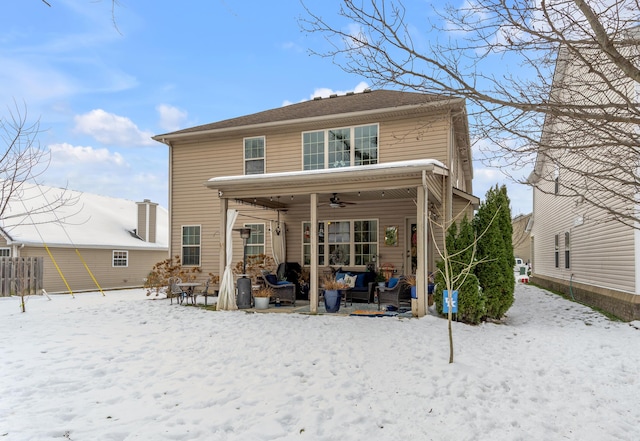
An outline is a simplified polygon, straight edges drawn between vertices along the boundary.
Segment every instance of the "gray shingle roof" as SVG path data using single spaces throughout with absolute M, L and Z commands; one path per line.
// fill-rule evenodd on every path
M 450 99 L 449 96 L 388 90 L 375 90 L 320 99 L 315 99 L 235 118 L 189 128 L 169 133 L 164 135 L 172 135 L 192 133 L 203 131 L 247 126 L 251 125 L 326 116 L 336 114 L 350 113 L 423 104 Z M 158 134 L 156 138 L 163 137 Z

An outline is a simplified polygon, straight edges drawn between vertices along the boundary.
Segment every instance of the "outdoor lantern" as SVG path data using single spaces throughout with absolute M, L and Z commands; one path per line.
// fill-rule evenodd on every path
M 251 229 L 249 228 L 241 228 L 236 230 L 239 231 L 241 237 L 243 241 L 243 274 L 246 274 L 246 247 L 247 241 L 249 238 L 251 234 Z
M 251 228 L 240 228 L 235 230 L 239 232 L 243 242 L 243 272 L 242 277 L 237 280 L 237 304 L 238 308 L 242 309 L 251 307 L 251 279 L 246 277 L 246 245 L 251 233 Z

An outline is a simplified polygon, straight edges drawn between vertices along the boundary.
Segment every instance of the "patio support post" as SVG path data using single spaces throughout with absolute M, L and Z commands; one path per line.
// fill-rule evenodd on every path
M 219 263 L 219 273 L 221 279 L 225 269 L 226 263 L 226 236 L 227 238 L 226 229 L 227 222 L 228 198 L 220 198 L 220 225 L 219 227 L 220 231 L 219 238 L 220 236 Z
M 422 317 L 426 315 L 427 293 L 428 282 L 427 265 L 428 257 L 426 254 L 428 238 L 428 190 L 425 184 L 417 188 L 417 259 L 416 280 L 417 302 L 417 311 L 413 311 L 418 317 Z
M 317 193 L 311 193 L 310 196 L 310 251 L 310 293 L 309 297 L 310 303 L 310 312 L 314 314 L 318 313 L 318 299 L 319 295 L 318 276 L 318 226 L 317 213 L 318 197 Z

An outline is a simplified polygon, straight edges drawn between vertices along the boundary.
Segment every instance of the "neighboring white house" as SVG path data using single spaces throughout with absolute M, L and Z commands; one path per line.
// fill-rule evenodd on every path
M 168 257 L 168 211 L 149 200 L 138 202 L 57 188 L 24 184 L 17 195 L 9 203 L 0 222 L 0 257 L 43 257 L 43 287 L 48 293 L 85 291 L 89 290 L 140 287 L 154 264 Z M 0 274 L 0 286 L 3 281 L 4 274 Z
M 630 121 L 628 115 L 638 111 L 637 84 L 615 69 L 599 51 L 581 53 L 599 72 L 564 51 L 560 52 L 553 81 L 551 100 L 580 106 L 593 114 L 592 120 L 571 119 L 560 115 L 546 118 L 541 140 L 550 148 L 541 148 L 529 180 L 534 185 L 531 241 L 533 281 L 541 286 L 559 291 L 584 303 L 601 308 L 627 320 L 640 319 L 640 232 L 633 224 L 633 217 L 637 215 L 637 201 L 639 196 L 637 186 L 629 183 L 637 182 L 638 152 L 638 127 L 625 122 L 605 121 L 604 116 L 615 117 L 619 111 L 621 121 Z M 616 140 L 628 136 L 629 142 L 614 143 L 606 139 L 606 130 L 616 131 Z M 626 221 L 620 216 L 614 216 L 606 207 L 613 207 L 617 213 L 630 213 Z M 605 83 L 599 73 L 616 78 Z M 627 97 L 612 91 L 627 92 Z M 590 147 L 594 143 L 600 147 Z

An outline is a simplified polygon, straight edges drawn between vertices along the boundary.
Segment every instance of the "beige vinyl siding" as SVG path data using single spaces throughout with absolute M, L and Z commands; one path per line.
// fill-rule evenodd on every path
M 449 118 L 442 116 L 431 116 L 419 118 L 408 118 L 399 120 L 380 122 L 379 141 L 379 161 L 382 163 L 418 159 L 435 159 L 448 164 L 447 148 L 449 135 Z
M 531 244 L 530 235 L 526 230 L 527 227 L 531 218 L 531 214 L 516 217 L 512 223 L 512 227 L 513 231 L 512 236 L 512 241 L 514 249 L 514 257 L 522 258 L 526 262 L 531 262 Z
M 469 200 L 458 196 L 454 194 L 452 202 L 453 202 L 453 215 L 458 225 L 462 220 L 466 213 L 468 222 L 473 219 L 474 209 Z
M 154 264 L 167 258 L 167 253 L 163 251 L 152 251 L 128 250 L 128 267 L 112 267 L 113 249 L 79 249 L 82 259 L 77 254 L 74 248 L 61 248 L 51 247 L 50 251 L 56 263 L 73 292 L 98 290 L 82 261 L 85 262 L 103 290 L 116 288 L 137 287 L 143 286 L 145 278 L 151 270 Z M 44 248 L 36 247 L 24 247 L 21 251 L 21 256 L 30 257 L 40 256 L 44 258 L 44 280 L 43 287 L 48 293 L 67 292 L 67 288 L 55 265 Z
M 605 214 L 591 207 L 586 214 L 580 210 L 580 205 L 576 200 L 550 194 L 544 194 L 536 189 L 534 197 L 534 208 L 535 218 L 532 231 L 535 261 L 534 273 L 570 281 L 573 274 L 573 281 L 635 293 L 635 246 L 633 229 L 626 227 L 618 222 L 605 220 Z M 564 250 L 564 232 L 570 232 L 570 268 L 565 269 Z M 559 268 L 555 268 L 555 234 L 559 235 Z M 544 189 L 552 192 L 554 183 L 550 180 L 540 184 Z M 563 178 L 562 171 L 560 177 L 561 183 Z M 616 201 L 609 201 L 615 205 Z

